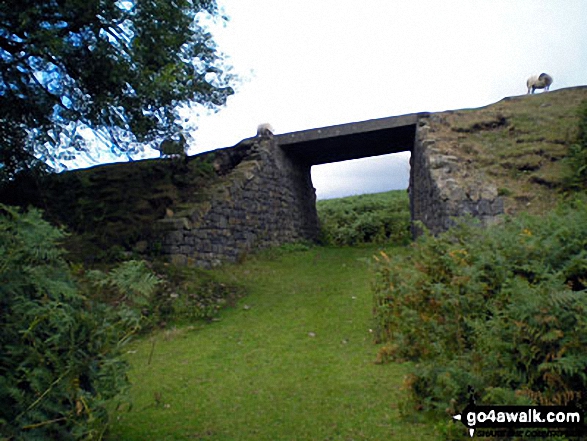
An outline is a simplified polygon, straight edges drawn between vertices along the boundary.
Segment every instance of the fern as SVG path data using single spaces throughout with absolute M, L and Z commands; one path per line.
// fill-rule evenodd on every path
M 148 304 L 150 296 L 153 294 L 159 281 L 156 276 L 147 269 L 144 261 L 133 261 L 124 262 L 112 270 L 108 275 L 108 281 L 123 295 L 123 299 L 128 300 L 136 304 L 144 306 Z
M 93 270 L 89 271 L 85 274 L 85 278 L 91 285 L 90 289 L 109 291 L 109 300 L 118 303 L 125 303 L 131 306 L 138 306 L 143 307 L 148 305 L 153 294 L 161 281 L 148 269 L 144 261 L 139 261 L 131 260 L 120 264 L 106 273 L 98 270 Z
M 58 244 L 65 234 L 44 221 L 40 212 L 35 209 L 22 213 L 11 207 L 0 205 L 0 325 L 0 424 L 0 439 L 99 439 L 107 426 L 106 400 L 114 398 L 128 387 L 126 376 L 127 365 L 120 358 L 122 346 L 129 336 L 138 329 L 141 315 L 123 305 L 116 309 L 83 295 L 80 286 L 89 284 L 74 277 Z M 126 265 L 105 279 L 120 292 L 136 301 L 142 295 L 148 296 L 156 283 L 143 264 L 134 262 Z
M 587 206 L 579 199 L 545 217 L 523 217 L 509 220 L 503 225 L 483 230 L 465 224 L 437 237 L 425 236 L 415 244 L 414 252 L 407 262 L 381 254 L 376 257 L 373 286 L 378 340 L 387 344 L 380 360 L 392 358 L 413 360 L 416 364 L 407 386 L 411 394 L 412 406 L 436 412 L 451 408 L 463 409 L 468 401 L 467 388 L 472 385 L 478 392 L 478 401 L 490 404 L 516 404 L 521 403 L 552 404 L 573 402 L 585 406 L 587 402 L 587 301 L 584 282 L 587 278 L 586 254 L 587 234 Z

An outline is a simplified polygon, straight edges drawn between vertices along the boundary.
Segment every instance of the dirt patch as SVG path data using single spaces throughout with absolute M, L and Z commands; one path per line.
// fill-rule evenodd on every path
M 459 133 L 470 133 L 489 130 L 496 130 L 504 127 L 508 125 L 508 121 L 506 117 L 502 115 L 496 115 L 496 116 L 488 120 L 477 121 L 471 124 L 466 126 L 462 126 L 452 127 L 452 130 Z

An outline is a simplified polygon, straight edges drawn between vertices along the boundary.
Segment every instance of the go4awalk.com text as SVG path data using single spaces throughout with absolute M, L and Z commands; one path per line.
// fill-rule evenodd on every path
M 462 413 L 453 417 L 454 419 L 462 422 L 467 428 L 471 437 L 476 436 L 493 437 L 514 436 L 549 437 L 576 436 L 582 433 L 584 421 L 582 412 L 576 408 L 567 406 L 478 406 L 469 404 Z

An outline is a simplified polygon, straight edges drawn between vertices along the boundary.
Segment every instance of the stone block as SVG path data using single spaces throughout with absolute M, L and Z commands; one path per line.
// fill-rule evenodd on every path
M 166 234 L 164 241 L 166 243 L 173 244 L 175 245 L 182 244 L 184 239 L 184 234 L 182 230 L 178 230 L 180 231 L 172 231 Z
M 481 216 L 490 215 L 492 214 L 491 205 L 491 201 L 490 201 L 486 199 L 482 199 L 478 202 L 477 207 L 477 211 L 476 215 Z
M 430 155 L 429 160 L 429 167 L 432 169 L 443 169 L 449 173 L 458 167 L 459 160 L 457 157 L 449 155 Z
M 170 256 L 170 260 L 172 264 L 177 265 L 186 265 L 187 263 L 187 258 L 185 255 L 179 254 L 174 254 Z
M 167 231 L 174 231 L 186 229 L 190 229 L 190 223 L 188 219 L 184 218 L 164 218 L 166 219 L 161 219 L 157 221 L 157 226 L 160 230 Z
M 184 246 L 180 246 L 179 249 L 180 254 L 186 255 L 187 256 L 192 254 L 193 252 L 193 247 L 192 247 L 188 245 L 182 245 Z

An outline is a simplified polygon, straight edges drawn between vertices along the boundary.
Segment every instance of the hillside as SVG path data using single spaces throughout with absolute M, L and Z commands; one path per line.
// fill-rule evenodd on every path
M 506 98 L 499 102 L 482 108 L 451 111 L 432 114 L 429 120 L 430 131 L 428 136 L 435 139 L 435 147 L 441 154 L 456 158 L 459 165 L 450 170 L 462 185 L 475 181 L 486 187 L 494 186 L 503 199 L 506 215 L 527 211 L 535 214 L 544 213 L 556 205 L 567 165 L 562 159 L 567 155 L 569 145 L 576 141 L 578 120 L 577 109 L 587 98 L 587 87 L 583 86 L 526 96 Z
M 485 230 L 463 225 L 438 236 L 427 235 L 410 246 L 398 246 L 407 238 L 408 209 L 405 191 L 328 201 L 320 206 L 326 242 L 350 248 L 289 243 L 256 255 L 243 254 L 240 263 L 208 271 L 170 264 L 153 247 L 149 262 L 121 262 L 116 268 L 109 265 L 132 254 L 120 249 L 138 239 L 146 246 L 151 238 L 146 219 L 173 216 L 173 207 L 198 200 L 213 181 L 222 185 L 223 168 L 211 160 L 147 162 L 96 167 L 25 188 L 12 181 L 14 191 L 3 195 L 16 200 L 24 194 L 52 212 L 44 215 L 69 225 L 74 233 L 68 237 L 84 263 L 74 264 L 59 248 L 64 235 L 43 221 L 39 211 L 24 213 L 2 206 L 2 261 L 6 380 L 0 393 L 8 404 L 0 420 L 0 431 L 7 440 L 26 429 L 30 439 L 63 439 L 55 434 L 75 431 L 98 431 L 100 437 L 111 417 L 110 439 L 458 439 L 465 436 L 463 427 L 454 424 L 451 417 L 466 406 L 472 384 L 482 404 L 577 404 L 587 408 L 585 372 L 587 370 L 587 206 L 584 194 L 569 195 L 565 204 L 551 210 L 571 188 L 584 189 L 587 162 L 587 88 L 510 99 L 479 109 L 429 114 L 419 122 L 413 157 L 419 160 L 413 171 L 429 176 L 419 193 L 431 190 L 426 211 L 432 221 L 450 213 L 432 209 L 445 203 L 474 208 L 491 199 L 500 203 L 499 209 L 513 215 L 524 210 L 549 216 L 520 215 Z M 131 382 L 130 403 L 103 401 L 126 388 L 126 362 Z M 141 329 L 146 332 L 127 348 L 128 337 Z M 100 270 L 89 270 L 102 257 L 106 263 Z M 253 180 L 258 169 L 245 164 Z M 132 257 L 142 257 L 137 242 Z

